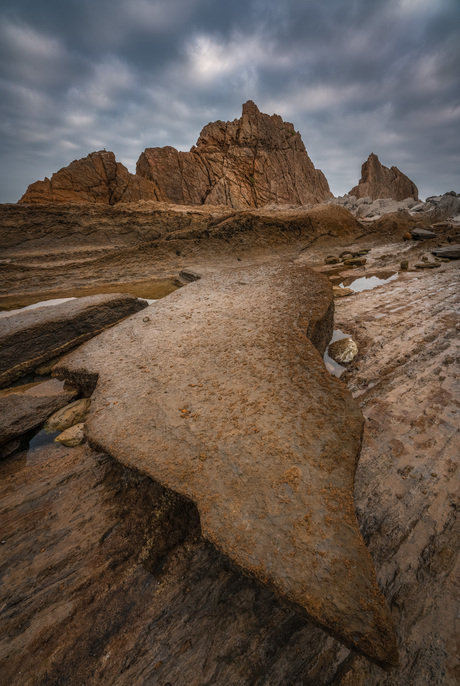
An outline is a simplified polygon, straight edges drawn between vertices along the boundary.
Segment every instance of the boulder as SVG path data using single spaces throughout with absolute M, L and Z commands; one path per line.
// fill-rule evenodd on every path
M 45 430 L 50 431 L 59 431 L 63 432 L 76 424 L 83 422 L 88 412 L 90 405 L 90 399 L 84 397 L 83 399 L 77 400 L 59 410 L 48 419 L 45 425 Z
M 436 233 L 433 232 L 422 228 L 417 227 L 410 230 L 411 235 L 414 240 L 423 240 L 435 238 L 437 237 Z
M 460 244 L 453 244 L 453 245 L 437 248 L 431 251 L 435 256 L 444 258 L 453 259 L 460 259 Z
M 333 342 L 329 345 L 327 350 L 328 354 L 332 359 L 340 364 L 345 365 L 349 364 L 354 359 L 358 353 L 358 346 L 352 338 L 344 338 Z
M 89 339 L 124 318 L 146 306 L 146 302 L 125 294 L 110 294 L 81 298 L 57 305 L 33 309 L 0 320 L 0 387 L 5 386 L 51 359 Z
M 196 503 L 200 515 L 202 535 L 247 573 L 266 583 L 339 639 L 380 664 L 393 664 L 398 660 L 390 615 L 377 585 L 372 564 L 360 534 L 353 506 L 353 482 L 363 426 L 362 415 L 345 386 L 325 370 L 322 357 L 333 328 L 332 287 L 327 280 L 298 263 L 272 262 L 251 267 L 225 270 L 213 276 L 206 276 L 150 306 L 148 322 L 142 312 L 89 342 L 60 362 L 54 373 L 83 385 L 92 378 L 94 390 L 85 429 L 89 440 L 122 462 Z
M 204 127 L 196 144 L 189 152 L 181 152 L 171 147 L 147 148 L 137 161 L 136 174 L 159 187 L 159 192 L 168 202 L 186 205 L 212 204 L 217 205 L 229 205 L 234 208 L 261 207 L 267 205 L 302 205 L 322 202 L 332 196 L 326 179 L 321 171 L 315 168 L 308 155 L 300 135 L 291 123 L 284 122 L 280 116 L 261 113 L 251 100 L 243 105 L 241 118 L 230 122 L 217 121 Z
M 382 165 L 379 160 L 377 155 L 372 152 L 367 161 L 362 165 L 361 176 L 358 184 L 348 194 L 360 198 L 368 197 L 374 200 L 382 198 L 388 198 L 399 201 L 409 198 L 418 199 L 418 190 L 414 183 L 395 166 L 388 168 Z M 395 208 L 391 206 L 390 211 L 394 211 Z
M 64 384 L 56 379 L 52 379 L 41 383 L 15 387 L 0 392 L 0 446 L 9 442 L 42 424 L 47 418 L 59 409 L 68 404 L 77 394 L 75 389 L 64 388 Z
M 86 439 L 84 431 L 84 423 L 79 423 L 70 427 L 65 430 L 55 438 L 55 441 L 60 443 L 68 447 L 75 447 L 82 444 Z

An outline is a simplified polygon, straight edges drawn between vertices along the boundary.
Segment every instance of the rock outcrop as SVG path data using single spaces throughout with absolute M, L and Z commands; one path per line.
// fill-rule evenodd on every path
M 330 633 L 379 664 L 395 664 L 397 655 L 389 612 L 378 589 L 372 564 L 360 535 L 353 506 L 353 481 L 361 440 L 363 417 L 343 384 L 326 371 L 321 356 L 331 336 L 333 311 L 332 289 L 325 279 L 299 264 L 279 261 L 254 267 L 224 270 L 214 277 L 207 276 L 170 295 L 88 343 L 59 363 L 54 372 L 88 391 L 95 388 L 85 429 L 90 440 L 118 459 L 197 504 L 203 535 L 240 567 L 301 608 Z
M 37 308 L 0 320 L 0 387 L 5 386 L 25 374 L 32 371 L 45 362 L 86 341 L 113 324 L 145 307 L 148 303 L 128 295 L 114 294 L 91 296 L 53 306 Z
M 87 202 L 111 205 L 142 200 L 151 200 L 183 205 L 224 205 L 239 209 L 264 206 L 268 204 L 295 205 L 316 204 L 332 196 L 323 173 L 315 168 L 308 155 L 300 136 L 291 123 L 284 122 L 280 116 L 261 113 L 253 102 L 249 101 L 243 105 L 243 117 L 232 122 L 213 122 L 204 127 L 196 145 L 188 152 L 181 152 L 172 147 L 147 148 L 138 161 L 135 175 L 129 173 L 123 165 L 116 162 L 114 153 L 104 151 L 94 152 L 62 169 L 49 178 L 31 184 L 20 200 L 20 204 Z
M 382 165 L 379 160 L 377 155 L 372 152 L 367 161 L 362 165 L 361 176 L 358 185 L 350 190 L 348 194 L 360 198 L 368 197 L 374 200 L 382 198 L 389 198 L 397 201 L 401 201 L 407 198 L 418 199 L 418 190 L 414 183 L 395 166 L 388 168 Z
M 86 202 L 112 205 L 122 202 L 136 202 L 143 199 L 158 200 L 157 189 L 154 185 L 142 177 L 131 174 L 122 163 L 117 163 L 113 152 L 103 150 L 90 153 L 87 157 L 74 161 L 45 180 L 32 183 L 18 202 L 21 204 L 66 203 L 79 203 Z
M 136 170 L 138 175 L 155 183 L 163 197 L 170 202 L 180 204 L 219 204 L 239 208 L 260 207 L 270 204 L 284 205 L 289 204 L 302 205 L 324 201 L 332 195 L 323 173 L 315 168 L 308 155 L 300 136 L 291 123 L 284 122 L 280 116 L 261 113 L 251 100 L 243 105 L 242 117 L 231 122 L 213 122 L 204 127 L 196 144 L 189 152 L 180 152 L 171 147 L 149 148 L 139 157 Z

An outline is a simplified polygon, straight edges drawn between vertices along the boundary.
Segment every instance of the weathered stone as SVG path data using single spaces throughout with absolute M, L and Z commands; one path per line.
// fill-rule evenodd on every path
M 416 240 L 422 240 L 435 238 L 437 237 L 436 233 L 433 232 L 426 229 L 421 228 L 417 227 L 418 228 L 412 228 L 410 232 L 413 239 Z
M 430 252 L 436 256 L 444 258 L 453 259 L 460 259 L 460 244 L 454 244 L 452 245 L 434 249 Z
M 86 158 L 75 160 L 66 167 L 53 174 L 51 178 L 32 183 L 19 201 L 19 204 L 68 203 L 83 203 L 87 202 L 113 205 L 119 202 L 136 202 L 140 200 L 160 200 L 157 187 L 149 181 L 139 176 L 131 174 L 121 163 L 117 163 L 113 152 L 104 151 L 91 152 Z
M 435 262 L 420 262 L 422 263 L 417 263 L 413 266 L 418 269 L 430 269 L 437 268 L 441 266 L 439 263 Z
M 358 346 L 352 338 L 344 338 L 333 342 L 329 345 L 327 351 L 329 356 L 338 363 L 344 365 L 348 364 L 355 358 L 358 353 Z
M 340 263 L 340 258 L 336 256 L 330 255 L 325 258 L 324 261 L 326 265 L 332 264 L 336 264 Z
M 201 274 L 198 273 L 196 269 L 190 268 L 183 268 L 179 273 L 179 278 L 185 283 L 190 283 L 198 280 L 201 278 Z
M 55 379 L 35 384 L 30 384 L 0 391 L 0 445 L 8 442 L 39 426 L 52 414 L 70 402 L 77 394 L 75 389 L 64 389 L 62 382 Z
M 124 166 L 116 161 L 113 153 L 104 151 L 94 152 L 62 169 L 48 179 L 31 184 L 20 200 L 20 204 L 82 202 L 101 203 L 111 205 L 142 200 L 162 201 L 183 205 L 228 205 L 235 208 L 261 207 L 269 204 L 288 205 L 303 205 L 321 202 L 332 196 L 324 174 L 313 166 L 299 134 L 292 125 L 275 114 L 271 116 L 261 113 L 253 102 L 249 101 L 243 105 L 242 117 L 232 122 L 213 122 L 204 127 L 196 144 L 189 152 L 180 152 L 169 146 L 161 148 L 147 148 L 138 160 L 135 175 L 129 173 Z
M 278 262 L 228 270 L 195 282 L 151 306 L 152 322 L 142 323 L 142 312 L 93 340 L 62 361 L 55 373 L 73 380 L 98 379 L 86 425 L 88 439 L 120 460 L 194 501 L 199 510 L 203 535 L 242 568 L 305 610 L 314 620 L 352 647 L 380 663 L 394 663 L 397 659 L 390 617 L 376 584 L 374 571 L 360 536 L 352 505 L 353 479 L 362 428 L 362 418 L 343 384 L 326 371 L 321 356 L 332 333 L 332 289 L 328 281 L 298 264 Z
M 354 293 L 353 289 L 349 288 L 345 288 L 338 286 L 334 286 L 333 288 L 333 292 L 334 298 L 339 298 L 348 296 L 354 294 Z
M 379 160 L 377 155 L 372 152 L 367 161 L 362 165 L 361 176 L 358 184 L 348 194 L 358 198 L 362 198 L 368 196 L 372 199 L 389 198 L 399 201 L 410 197 L 418 200 L 418 190 L 414 183 L 395 166 L 390 169 L 382 165 Z
M 348 265 L 353 266 L 363 266 L 366 264 L 366 260 L 367 261 L 365 257 L 354 257 L 350 259 L 344 259 L 344 264 L 348 266 Z
M 47 421 L 44 428 L 48 431 L 64 431 L 74 425 L 84 421 L 88 412 L 91 402 L 89 398 L 84 398 L 73 402 L 54 413 Z
M 0 320 L 0 386 L 4 386 L 49 360 L 85 341 L 124 318 L 146 306 L 147 302 L 122 294 L 91 296 L 52 306 L 34 309 Z
M 65 430 L 55 438 L 55 441 L 60 443 L 68 447 L 75 447 L 81 445 L 86 439 L 84 431 L 84 422 L 73 425 Z
M 402 260 L 400 263 L 400 268 L 403 270 L 407 270 L 409 266 L 409 264 L 408 260 Z

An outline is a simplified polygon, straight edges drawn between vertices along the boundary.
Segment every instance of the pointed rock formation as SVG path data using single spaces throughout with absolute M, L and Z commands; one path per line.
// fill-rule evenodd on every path
M 203 536 L 244 570 L 308 613 L 315 621 L 346 644 L 380 664 L 395 664 L 398 659 L 390 614 L 377 585 L 372 562 L 360 534 L 353 503 L 354 475 L 361 444 L 363 417 L 345 385 L 326 371 L 322 357 L 333 328 L 333 291 L 327 280 L 298 263 L 288 261 L 220 271 L 190 284 L 94 339 L 60 362 L 54 373 L 94 391 L 86 427 L 89 440 L 123 463 L 143 473 L 197 504 Z
M 179 204 L 203 204 L 226 205 L 239 209 L 253 207 L 261 207 L 268 204 L 286 204 L 301 205 L 321 202 L 332 196 L 324 174 L 315 168 L 308 155 L 300 136 L 291 123 L 284 122 L 280 116 L 261 113 L 251 100 L 243 105 L 242 117 L 231 122 L 218 121 L 204 126 L 196 145 L 188 152 L 180 152 L 171 147 L 149 148 L 139 157 L 136 174 L 155 183 L 167 201 Z
M 113 205 L 119 202 L 135 202 L 142 199 L 158 200 L 155 187 L 149 181 L 129 173 L 124 165 L 117 163 L 113 152 L 104 151 L 91 152 L 87 157 L 73 162 L 53 175 L 51 179 L 46 178 L 42 181 L 38 181 L 30 185 L 25 193 L 19 201 L 20 204 L 27 204 L 85 202 Z
M 418 190 L 415 184 L 394 165 L 389 169 L 381 164 L 377 155 L 371 153 L 367 161 L 362 165 L 361 176 L 358 185 L 351 189 L 348 194 L 358 198 L 369 197 L 373 200 L 381 198 L 389 198 L 400 201 L 410 197 L 418 200 Z
M 242 118 L 230 122 L 213 122 L 204 127 L 196 145 L 188 152 L 179 152 L 174 147 L 147 148 L 138 160 L 136 174 L 130 174 L 124 166 L 116 162 L 114 153 L 104 151 L 94 152 L 62 169 L 48 179 L 31 184 L 20 200 L 20 204 L 83 202 L 107 204 L 145 200 L 161 201 L 182 205 L 226 205 L 236 209 L 261 207 L 269 204 L 294 205 L 316 204 L 332 196 L 323 173 L 315 168 L 309 157 L 299 134 L 290 123 L 284 122 L 280 116 L 261 113 L 253 102 L 249 101 L 243 106 Z

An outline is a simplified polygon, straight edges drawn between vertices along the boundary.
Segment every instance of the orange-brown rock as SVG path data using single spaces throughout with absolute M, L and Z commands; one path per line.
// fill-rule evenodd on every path
M 410 197 L 418 200 L 418 190 L 415 184 L 395 166 L 388 168 L 381 164 L 377 155 L 371 153 L 367 161 L 362 165 L 361 176 L 358 185 L 350 190 L 349 194 L 358 198 L 369 197 L 374 200 L 381 198 L 389 198 L 400 201 Z
M 134 202 L 144 199 L 159 200 L 155 186 L 147 180 L 132 174 L 121 163 L 117 163 L 113 152 L 104 151 L 91 152 L 86 158 L 74 161 L 66 167 L 53 174 L 51 179 L 46 178 L 42 181 L 38 181 L 30 185 L 25 193 L 19 201 L 20 204 L 27 204 L 85 202 L 113 205 L 119 202 Z
M 136 170 L 138 175 L 155 183 L 166 200 L 173 203 L 197 205 L 202 204 L 226 205 L 240 209 L 275 204 L 302 205 L 324 201 L 332 195 L 323 173 L 315 168 L 308 155 L 300 136 L 291 123 L 284 122 L 280 116 L 261 113 L 251 100 L 243 105 L 242 117 L 231 122 L 218 121 L 204 126 L 196 145 L 188 152 L 180 152 L 171 147 L 149 148 L 139 157 Z

